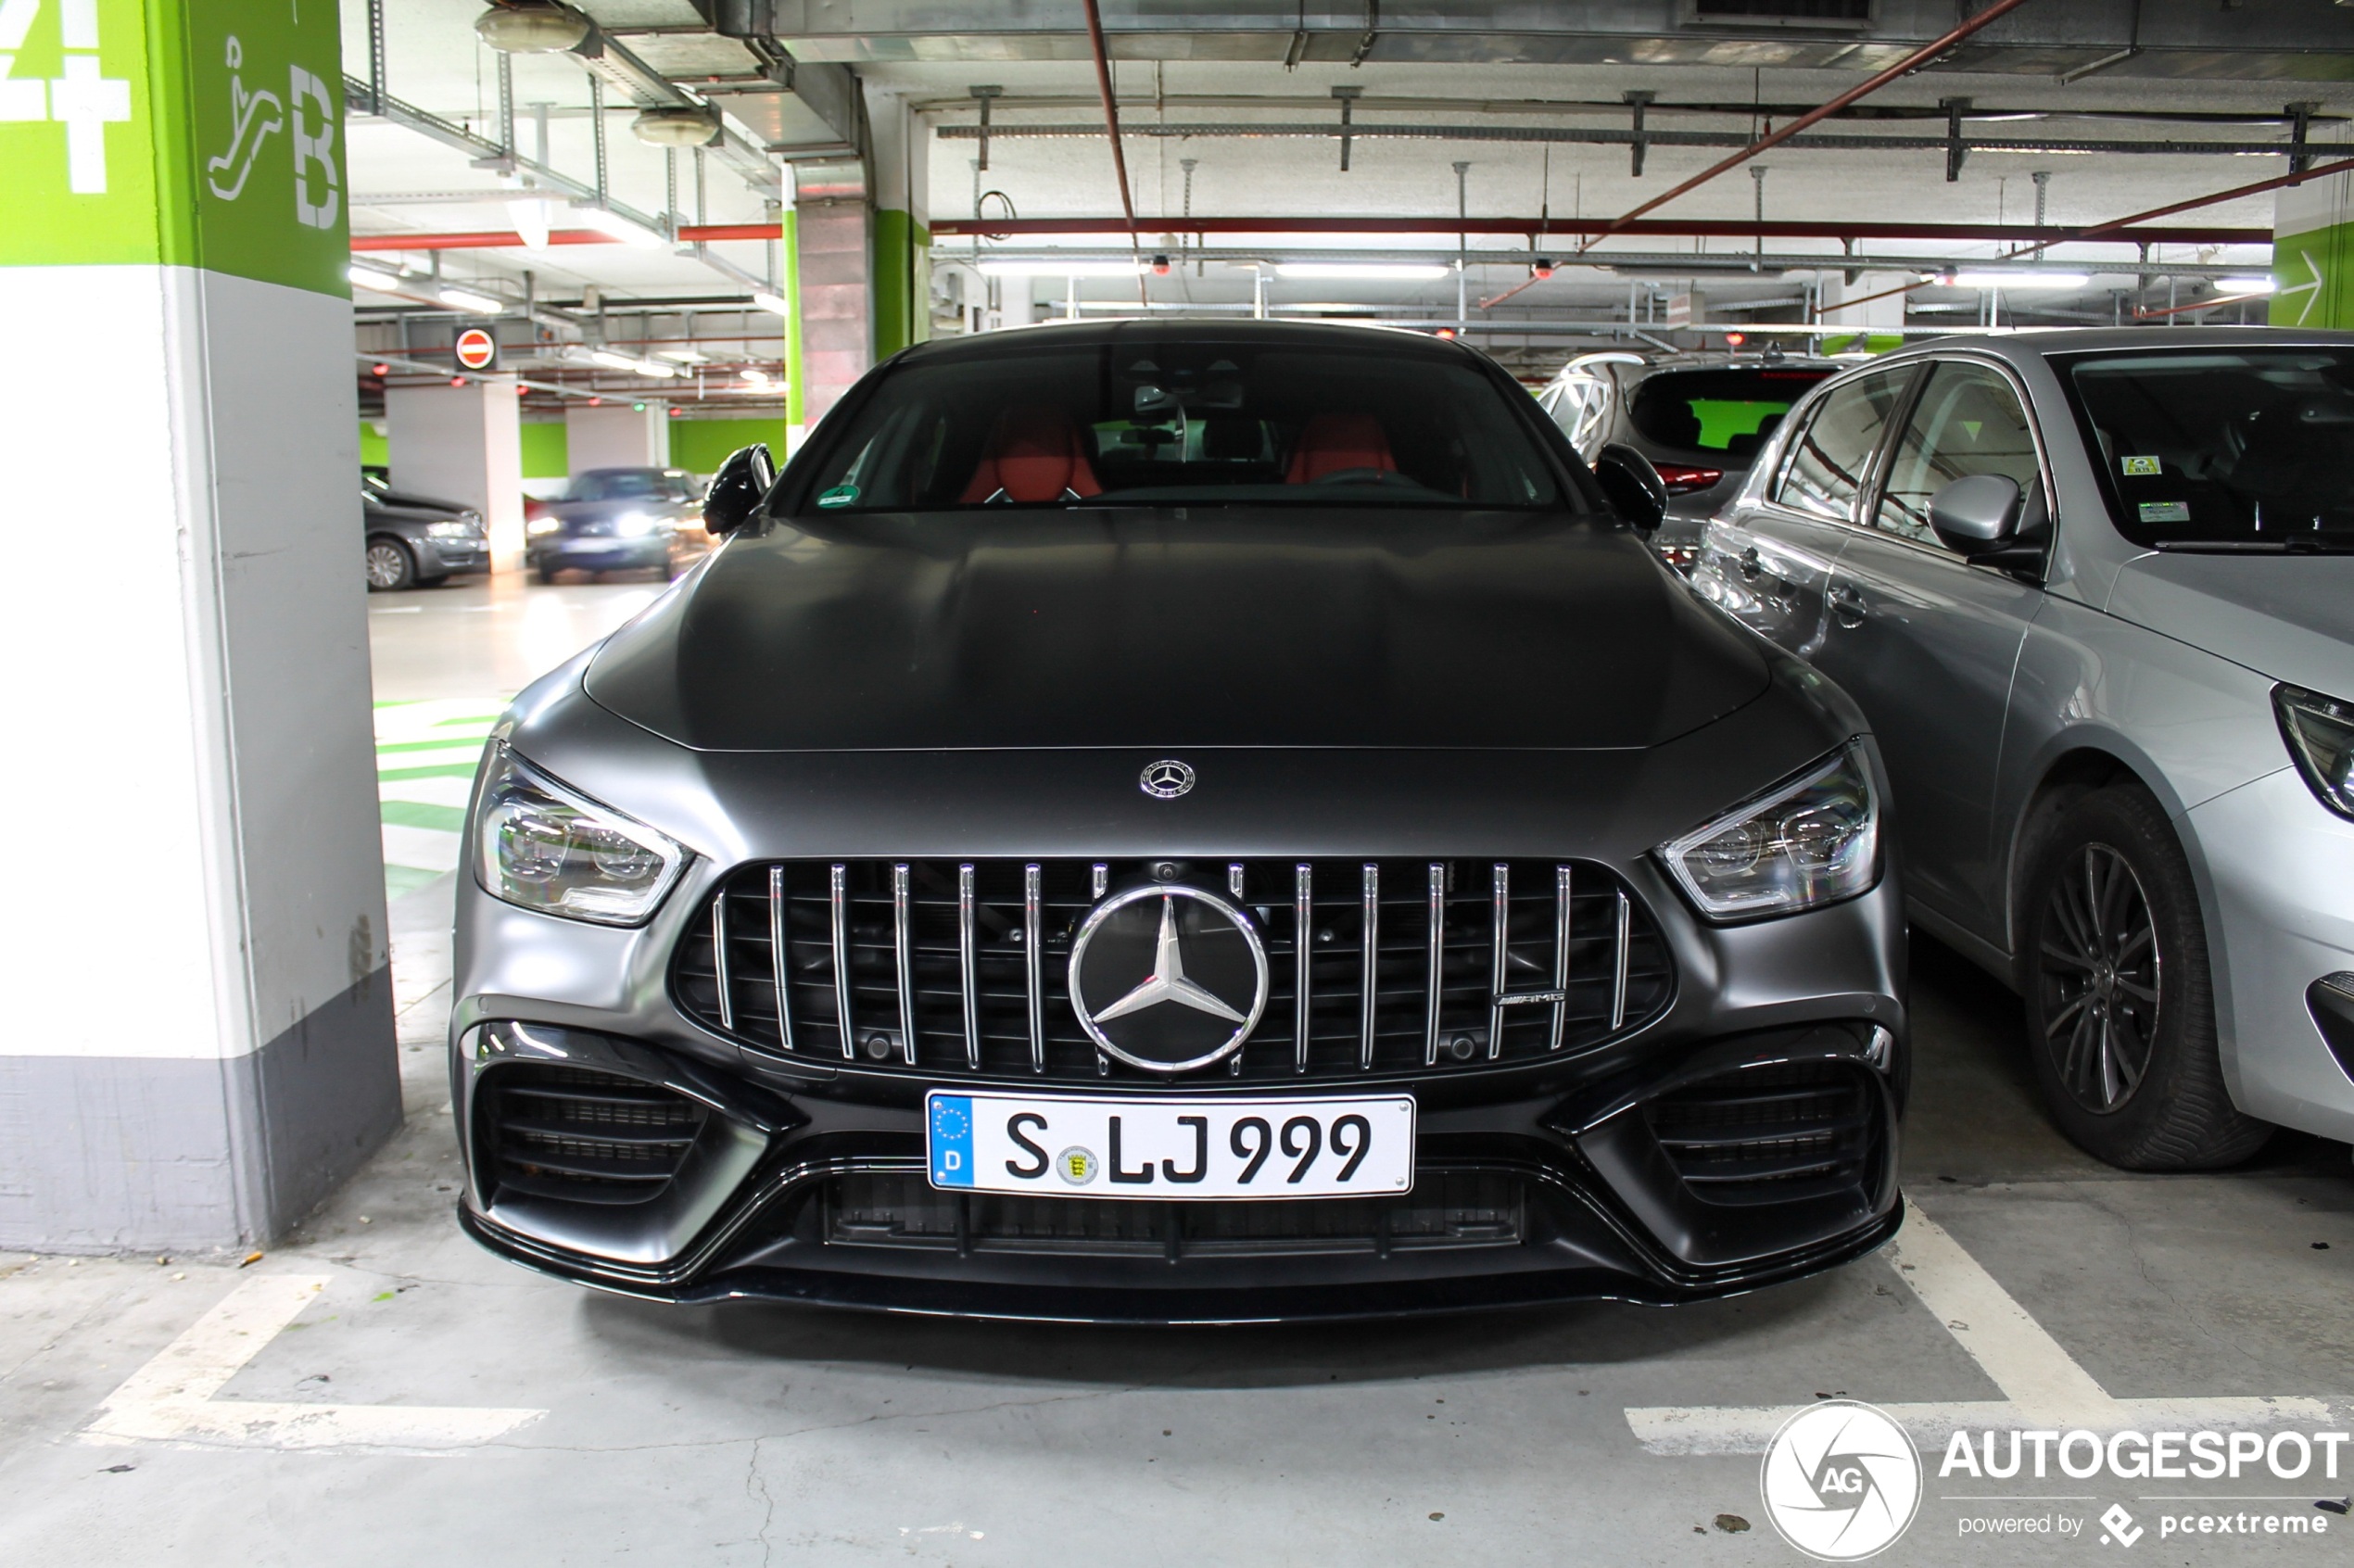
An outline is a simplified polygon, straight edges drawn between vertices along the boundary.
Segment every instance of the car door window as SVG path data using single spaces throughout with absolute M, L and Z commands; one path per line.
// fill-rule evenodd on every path
M 1872 456 L 1885 435 L 1909 370 L 1867 375 L 1835 388 L 1824 398 L 1792 445 L 1774 498 L 1779 505 L 1831 521 L 1852 522 Z
M 1927 514 L 1931 496 L 1956 479 L 1986 473 L 2011 478 L 2030 494 L 2041 481 L 2035 440 L 2023 406 L 2008 382 L 1991 367 L 1967 360 L 1938 362 L 1897 444 L 1873 522 L 1879 529 L 1924 543 L 1936 543 Z

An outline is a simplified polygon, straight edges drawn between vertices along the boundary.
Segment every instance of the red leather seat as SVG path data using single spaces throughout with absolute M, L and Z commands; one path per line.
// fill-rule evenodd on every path
M 1285 482 L 1294 485 L 1311 483 L 1328 474 L 1350 469 L 1371 469 L 1395 473 L 1398 466 L 1378 419 L 1367 414 L 1323 413 L 1311 417 L 1305 425 L 1294 449 Z
M 1028 503 L 1050 501 L 1068 496 L 1083 499 L 1101 493 L 1102 487 L 1092 470 L 1074 421 L 1061 410 L 1043 405 L 1009 409 L 999 416 L 982 457 L 960 500 L 974 504 L 998 499 Z

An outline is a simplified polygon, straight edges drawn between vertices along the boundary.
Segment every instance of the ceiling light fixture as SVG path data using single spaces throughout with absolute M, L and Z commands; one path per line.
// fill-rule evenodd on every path
M 406 286 L 399 277 L 367 267 L 353 265 L 348 268 L 348 276 L 350 283 L 358 286 L 381 292 L 399 292 Z
M 2269 275 L 2224 277 L 2213 280 L 2215 287 L 2223 292 L 2254 295 L 2273 293 L 2277 286 L 2276 279 Z
M 488 46 L 505 53 L 552 53 L 573 49 L 588 36 L 591 25 L 586 18 L 553 0 L 500 0 L 477 18 L 475 26 L 479 39 Z
M 1278 263 L 1274 269 L 1279 276 L 1291 280 L 1346 281 L 1434 281 L 1449 275 L 1449 269 L 1443 265 L 1426 264 L 1335 262 Z
M 663 248 L 667 243 L 664 235 L 651 227 L 594 203 L 575 203 L 571 209 L 572 213 L 588 226 L 633 247 L 650 249 Z
M 766 290 L 755 290 L 752 297 L 752 303 L 758 308 L 783 316 L 788 316 L 791 313 L 790 304 L 780 295 Z
M 2091 282 L 2087 273 L 2071 272 L 1961 271 L 1952 274 L 1953 285 L 1968 288 L 2001 290 L 2036 289 L 2082 289 Z
M 1039 276 L 1069 278 L 1133 276 L 1142 269 L 1137 261 L 1031 259 L 1028 259 L 985 260 L 979 264 L 979 271 L 985 275 L 1002 277 L 1032 277 Z
M 647 108 L 632 120 L 631 131 L 642 144 L 662 147 L 689 147 L 710 145 L 717 140 L 722 130 L 717 111 L 702 106 L 679 105 Z
M 482 314 L 497 314 L 505 310 L 504 301 L 485 295 L 456 287 L 445 287 L 438 290 L 436 297 L 440 302 L 458 310 Z

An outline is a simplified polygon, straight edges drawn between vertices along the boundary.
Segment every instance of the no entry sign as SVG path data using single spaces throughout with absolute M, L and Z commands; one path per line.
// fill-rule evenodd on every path
M 472 371 L 485 371 L 494 366 L 498 357 L 498 341 L 491 332 L 480 327 L 470 327 L 460 333 L 455 339 L 454 350 L 457 362 L 462 368 Z

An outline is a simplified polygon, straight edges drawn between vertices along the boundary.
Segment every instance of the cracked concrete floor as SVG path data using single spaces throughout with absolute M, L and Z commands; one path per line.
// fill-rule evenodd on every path
M 1385 1325 L 1180 1332 L 970 1324 L 757 1307 L 678 1311 L 599 1296 L 498 1263 L 459 1236 L 448 1214 L 457 1179 L 441 1056 L 448 880 L 394 905 L 408 1124 L 349 1187 L 248 1271 L 234 1258 L 0 1258 L 0 1563 L 209 1565 L 753 1563 L 1785 1563 L 1802 1561 L 1765 1526 L 1754 1457 L 1660 1457 L 1637 1445 L 1624 1411 L 1646 1405 L 1784 1405 L 1840 1392 L 1878 1403 L 1995 1398 L 1988 1374 L 1879 1258 L 1739 1299 L 1666 1311 L 1607 1304 Z M 1905 1156 L 1906 1189 L 2107 1390 L 2121 1397 L 2303 1394 L 2354 1410 L 2354 1195 L 2344 1146 L 2284 1136 L 2246 1170 L 2158 1179 L 2107 1171 L 2057 1139 L 2033 1104 L 2011 997 L 1927 942 L 1916 952 L 1919 1066 Z M 115 1388 L 244 1282 L 275 1271 L 324 1277 L 318 1297 L 227 1381 L 221 1400 L 533 1409 L 546 1413 L 500 1439 L 440 1456 L 147 1444 L 97 1448 L 78 1435 Z M 2099 1549 L 2093 1539 L 1964 1538 L 1932 1471 L 1918 1519 L 1888 1561 L 2011 1563 Z M 2150 1536 L 2134 1555 L 2196 1562 L 2317 1559 L 2344 1540 L 2166 1541 Z

